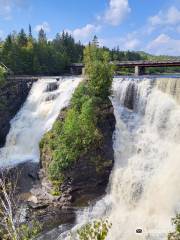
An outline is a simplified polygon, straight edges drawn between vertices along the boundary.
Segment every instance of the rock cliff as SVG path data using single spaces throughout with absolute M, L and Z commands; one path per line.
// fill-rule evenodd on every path
M 24 103 L 27 96 L 32 85 L 32 83 L 29 83 L 21 81 L 11 81 L 13 82 L 8 82 L 0 88 L 0 148 L 4 145 L 6 137 L 9 131 L 10 127 L 10 121 L 15 115 L 19 110 L 23 103 Z

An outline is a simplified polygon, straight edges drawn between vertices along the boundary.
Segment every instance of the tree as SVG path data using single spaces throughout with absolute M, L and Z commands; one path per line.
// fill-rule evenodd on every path
M 97 36 L 95 35 L 92 41 L 92 43 L 95 47 L 99 47 L 99 42 Z
M 37 221 L 33 221 L 31 227 L 29 227 L 27 223 L 22 224 L 19 222 L 19 218 L 18 216 L 14 217 L 17 209 L 18 208 L 15 201 L 16 181 L 12 183 L 12 180 L 4 177 L 3 175 L 0 179 L 0 230 L 0 239 L 7 240 L 29 240 L 33 239 L 39 234 L 41 230 L 41 226 L 40 225 Z
M 24 29 L 21 29 L 21 30 L 18 35 L 18 40 L 17 38 L 18 42 L 18 46 L 20 47 L 23 47 L 27 45 L 28 40 L 27 39 L 26 32 L 25 34 Z
M 38 34 L 38 39 L 39 43 L 47 43 L 47 39 L 45 31 L 41 28 Z
M 102 99 L 106 99 L 110 95 L 113 76 L 113 67 L 111 63 L 110 65 L 110 57 L 109 52 L 101 48 L 97 47 L 95 43 L 94 43 L 87 46 L 84 51 L 84 55 L 85 71 L 87 78 L 88 83 L 88 87 L 90 91 L 91 94 Z
M 29 35 L 28 33 L 29 39 L 32 39 L 32 29 L 30 23 L 29 25 Z

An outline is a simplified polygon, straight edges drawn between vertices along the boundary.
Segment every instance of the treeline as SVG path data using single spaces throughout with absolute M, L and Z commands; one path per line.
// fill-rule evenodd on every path
M 0 43 L 0 61 L 4 63 L 14 74 L 43 75 L 53 75 L 65 73 L 69 71 L 69 65 L 73 63 L 83 62 L 83 51 L 84 47 L 80 42 L 76 43 L 74 39 L 70 34 L 66 32 L 58 33 L 53 40 L 48 40 L 45 31 L 42 29 L 39 31 L 37 39 L 33 37 L 31 27 L 30 25 L 28 35 L 23 28 L 19 33 L 14 32 L 8 35 L 5 40 Z M 124 51 L 120 51 L 118 47 L 111 50 L 105 47 L 101 48 L 109 53 L 111 61 L 140 60 L 145 59 L 140 54 L 136 52 Z M 94 42 L 99 43 L 96 35 L 94 38 Z
M 29 26 L 29 32 L 27 35 L 23 29 L 18 33 L 14 32 L 8 35 L 6 39 L 1 43 L 0 48 L 0 61 L 2 62 L 16 74 L 47 75 L 52 75 L 59 74 L 63 73 L 67 71 L 67 66 L 74 62 L 81 62 L 83 54 L 83 46 L 80 42 L 76 43 L 72 36 L 66 32 L 64 32 L 61 34 L 57 34 L 55 38 L 51 41 L 48 40 L 46 34 L 42 28 L 39 32 L 37 39 L 32 36 L 31 26 Z
M 23 28 L 19 33 L 14 32 L 8 35 L 5 40 L 0 42 L 0 61 L 2 62 L 17 75 L 19 74 L 36 75 L 57 75 L 69 72 L 69 65 L 73 63 L 83 62 L 83 51 L 85 47 L 79 42 L 75 42 L 75 40 L 70 34 L 66 32 L 58 33 L 54 39 L 48 40 L 45 32 L 42 28 L 39 32 L 37 38 L 33 37 L 31 27 L 29 24 L 29 30 L 27 34 Z M 148 54 L 144 52 L 128 51 L 121 51 L 119 46 L 111 50 L 106 47 L 100 48 L 105 51 L 109 52 L 110 60 L 113 61 L 124 61 L 147 60 L 161 60 L 174 59 L 174 57 L 166 56 L 155 56 Z M 169 68 L 147 68 L 146 73 L 179 72 L 179 67 Z M 123 68 L 118 72 L 121 74 L 127 74 L 134 73 L 134 69 Z M 96 36 L 95 36 L 93 41 L 98 45 L 98 40 Z

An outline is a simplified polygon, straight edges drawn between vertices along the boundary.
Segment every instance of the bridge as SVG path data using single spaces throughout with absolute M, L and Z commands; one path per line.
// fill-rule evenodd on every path
M 135 74 L 136 76 L 143 75 L 145 72 L 145 68 L 150 67 L 175 67 L 180 66 L 180 60 L 175 60 L 157 61 L 147 61 L 142 60 L 138 61 L 111 61 L 110 63 L 114 65 L 118 68 L 125 68 L 123 67 L 130 68 L 134 68 L 135 70 Z M 84 64 L 82 63 L 74 63 L 70 65 L 70 70 L 71 74 L 79 74 L 84 72 Z

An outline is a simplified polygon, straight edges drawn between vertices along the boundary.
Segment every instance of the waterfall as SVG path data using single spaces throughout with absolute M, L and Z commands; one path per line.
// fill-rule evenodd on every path
M 171 78 L 167 79 L 163 78 L 157 79 L 145 79 L 115 78 L 113 84 L 113 93 L 112 102 L 114 107 L 116 119 L 116 128 L 114 136 L 115 165 L 110 182 L 110 191 L 107 195 L 108 201 L 110 208 L 106 214 L 112 223 L 112 228 L 107 239 L 115 240 L 156 239 L 166 239 L 167 233 L 171 230 L 171 218 L 175 216 L 176 212 L 180 211 L 180 176 L 179 172 L 180 166 L 180 105 L 177 103 L 180 98 L 180 79 L 176 78 Z M 127 100 L 126 96 L 129 95 L 129 87 L 134 85 L 133 89 L 134 93 L 133 105 L 129 110 L 127 107 Z M 141 234 L 136 233 L 136 229 L 143 229 Z
M 39 161 L 39 142 L 42 137 L 44 133 L 51 129 L 51 128 L 61 109 L 67 106 L 74 91 L 77 86 L 82 79 L 79 77 L 61 77 L 58 82 L 55 78 L 42 78 L 33 84 L 32 88 L 26 101 L 16 116 L 12 119 L 10 131 L 7 137 L 5 146 L 0 149 L 0 167 L 5 167 L 27 161 Z
M 180 211 L 180 176 L 179 172 L 180 166 L 180 106 L 178 100 L 180 97 L 180 78 L 123 78 L 115 77 L 113 83 L 113 94 L 111 98 L 114 107 L 114 111 L 116 119 L 116 127 L 114 135 L 114 152 L 115 164 L 111 176 L 106 196 L 92 206 L 78 213 L 77 218 L 77 224 L 72 231 L 74 231 L 82 225 L 94 219 L 107 217 L 112 224 L 107 240 L 166 240 L 168 232 L 172 230 L 171 218 Z M 137 229 L 142 230 L 142 233 L 136 233 Z M 63 236 L 58 239 L 64 239 L 64 235 Z
M 116 119 L 116 129 L 114 135 L 114 152 L 115 162 L 106 195 L 93 206 L 86 209 L 78 213 L 77 218 L 77 224 L 75 228 L 95 218 L 108 217 L 112 225 L 107 240 L 134 240 L 138 239 L 147 240 L 162 240 L 166 239 L 167 233 L 172 230 L 171 219 L 176 213 L 180 212 L 180 176 L 179 172 L 180 166 L 180 78 L 129 78 L 115 77 L 113 83 L 113 93 L 111 98 Z M 0 167 L 3 167 L 30 160 L 39 161 L 39 142 L 45 132 L 51 128 L 61 109 L 68 105 L 73 92 L 81 80 L 81 78 L 67 77 L 69 78 L 60 78 L 59 82 L 54 79 L 40 79 L 34 84 L 28 97 L 25 103 L 21 109 L 11 122 L 11 128 L 7 138 L 5 146 L 0 150 Z M 59 237 L 59 239 L 65 239 L 66 233 Z M 136 229 L 142 229 L 142 233 L 136 233 Z

